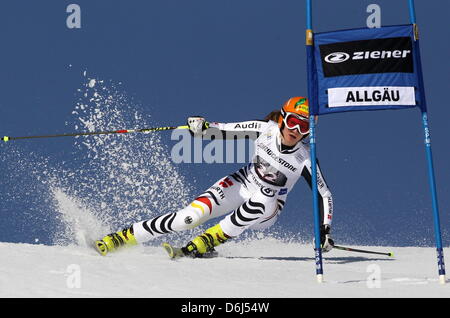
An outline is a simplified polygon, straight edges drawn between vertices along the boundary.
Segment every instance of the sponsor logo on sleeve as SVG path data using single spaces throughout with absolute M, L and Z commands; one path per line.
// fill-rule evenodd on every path
M 256 130 L 261 128 L 261 123 L 254 121 L 256 122 L 247 122 L 237 123 L 234 127 L 234 129 L 239 129 L 246 130 L 244 129 Z

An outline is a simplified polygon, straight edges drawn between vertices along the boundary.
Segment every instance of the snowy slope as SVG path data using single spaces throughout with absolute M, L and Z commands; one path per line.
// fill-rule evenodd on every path
M 303 297 L 450 297 L 450 284 L 442 285 L 438 283 L 434 248 L 369 247 L 373 250 L 394 252 L 395 258 L 367 255 L 335 250 L 325 255 L 324 268 L 325 283 L 319 284 L 315 281 L 313 252 L 310 246 L 281 242 L 273 239 L 237 243 L 230 242 L 220 248 L 222 257 L 211 259 L 189 259 L 169 260 L 161 248 L 154 246 L 140 246 L 104 257 L 99 256 L 94 250 L 80 246 L 51 246 L 7 243 L 0 243 L 0 254 L 2 258 L 0 265 L 0 297 L 106 297 L 199 298 L 233 297 L 294 298 Z M 448 247 L 443 253 L 450 255 Z M 380 280 L 370 280 L 378 276 Z

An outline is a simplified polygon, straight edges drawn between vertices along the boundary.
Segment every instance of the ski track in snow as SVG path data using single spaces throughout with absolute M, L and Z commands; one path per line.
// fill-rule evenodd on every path
M 0 297 L 110 297 L 165 298 L 286 298 L 319 297 L 450 297 L 450 284 L 442 285 L 438 283 L 434 249 L 413 247 L 364 247 L 373 250 L 394 252 L 395 257 L 374 256 L 335 250 L 324 255 L 324 284 L 316 283 L 313 249 L 308 245 L 282 242 L 275 239 L 265 239 L 246 242 L 230 242 L 218 248 L 221 257 L 210 259 L 188 259 L 170 260 L 160 246 L 139 246 L 102 257 L 95 250 L 81 246 L 51 246 L 9 243 L 0 243 L 1 260 L 0 267 Z M 374 268 L 379 270 L 380 275 L 379 288 L 370 288 L 374 272 Z M 448 255 L 450 251 L 447 247 L 444 252 Z

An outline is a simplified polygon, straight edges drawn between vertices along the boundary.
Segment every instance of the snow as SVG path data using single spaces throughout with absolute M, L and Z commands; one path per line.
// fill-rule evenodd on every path
M 219 249 L 221 256 L 213 259 L 169 259 L 160 246 L 138 246 L 102 257 L 94 250 L 85 246 L 52 246 L 10 243 L 0 243 L 1 260 L 0 272 L 0 297 L 124 297 L 167 298 L 281 298 L 326 297 L 450 297 L 450 284 L 439 284 L 434 248 L 404 247 L 356 247 L 382 251 L 393 251 L 395 258 L 335 250 L 324 255 L 324 283 L 317 284 L 314 267 L 314 256 L 311 246 L 294 243 L 288 243 L 271 238 L 245 242 L 228 242 Z M 447 247 L 444 251 L 448 256 L 450 251 Z

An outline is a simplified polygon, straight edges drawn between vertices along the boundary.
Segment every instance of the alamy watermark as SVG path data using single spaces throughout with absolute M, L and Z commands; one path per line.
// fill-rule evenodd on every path
M 71 13 L 67 16 L 66 20 L 66 24 L 67 28 L 72 29 L 77 29 L 81 28 L 81 9 L 79 5 L 77 4 L 69 4 L 66 9 L 66 13 Z
M 81 269 L 80 265 L 76 264 L 71 264 L 67 266 L 66 271 L 66 284 L 67 288 L 72 289 L 77 289 L 81 288 Z
M 375 264 L 371 264 L 367 266 L 366 271 L 366 272 L 371 274 L 366 278 L 366 284 L 367 288 L 381 288 L 381 268 L 379 265 Z
M 366 23 L 368 28 L 380 28 L 381 26 L 381 7 L 377 4 L 371 4 L 367 6 L 366 12 L 371 14 L 367 17 Z
M 171 135 L 171 140 L 178 142 L 171 148 L 171 158 L 174 163 L 245 163 L 250 162 L 255 150 L 253 141 L 259 136 L 256 132 L 225 132 L 215 129 L 210 129 L 205 136 L 196 136 L 193 138 L 188 130 L 174 130 Z

